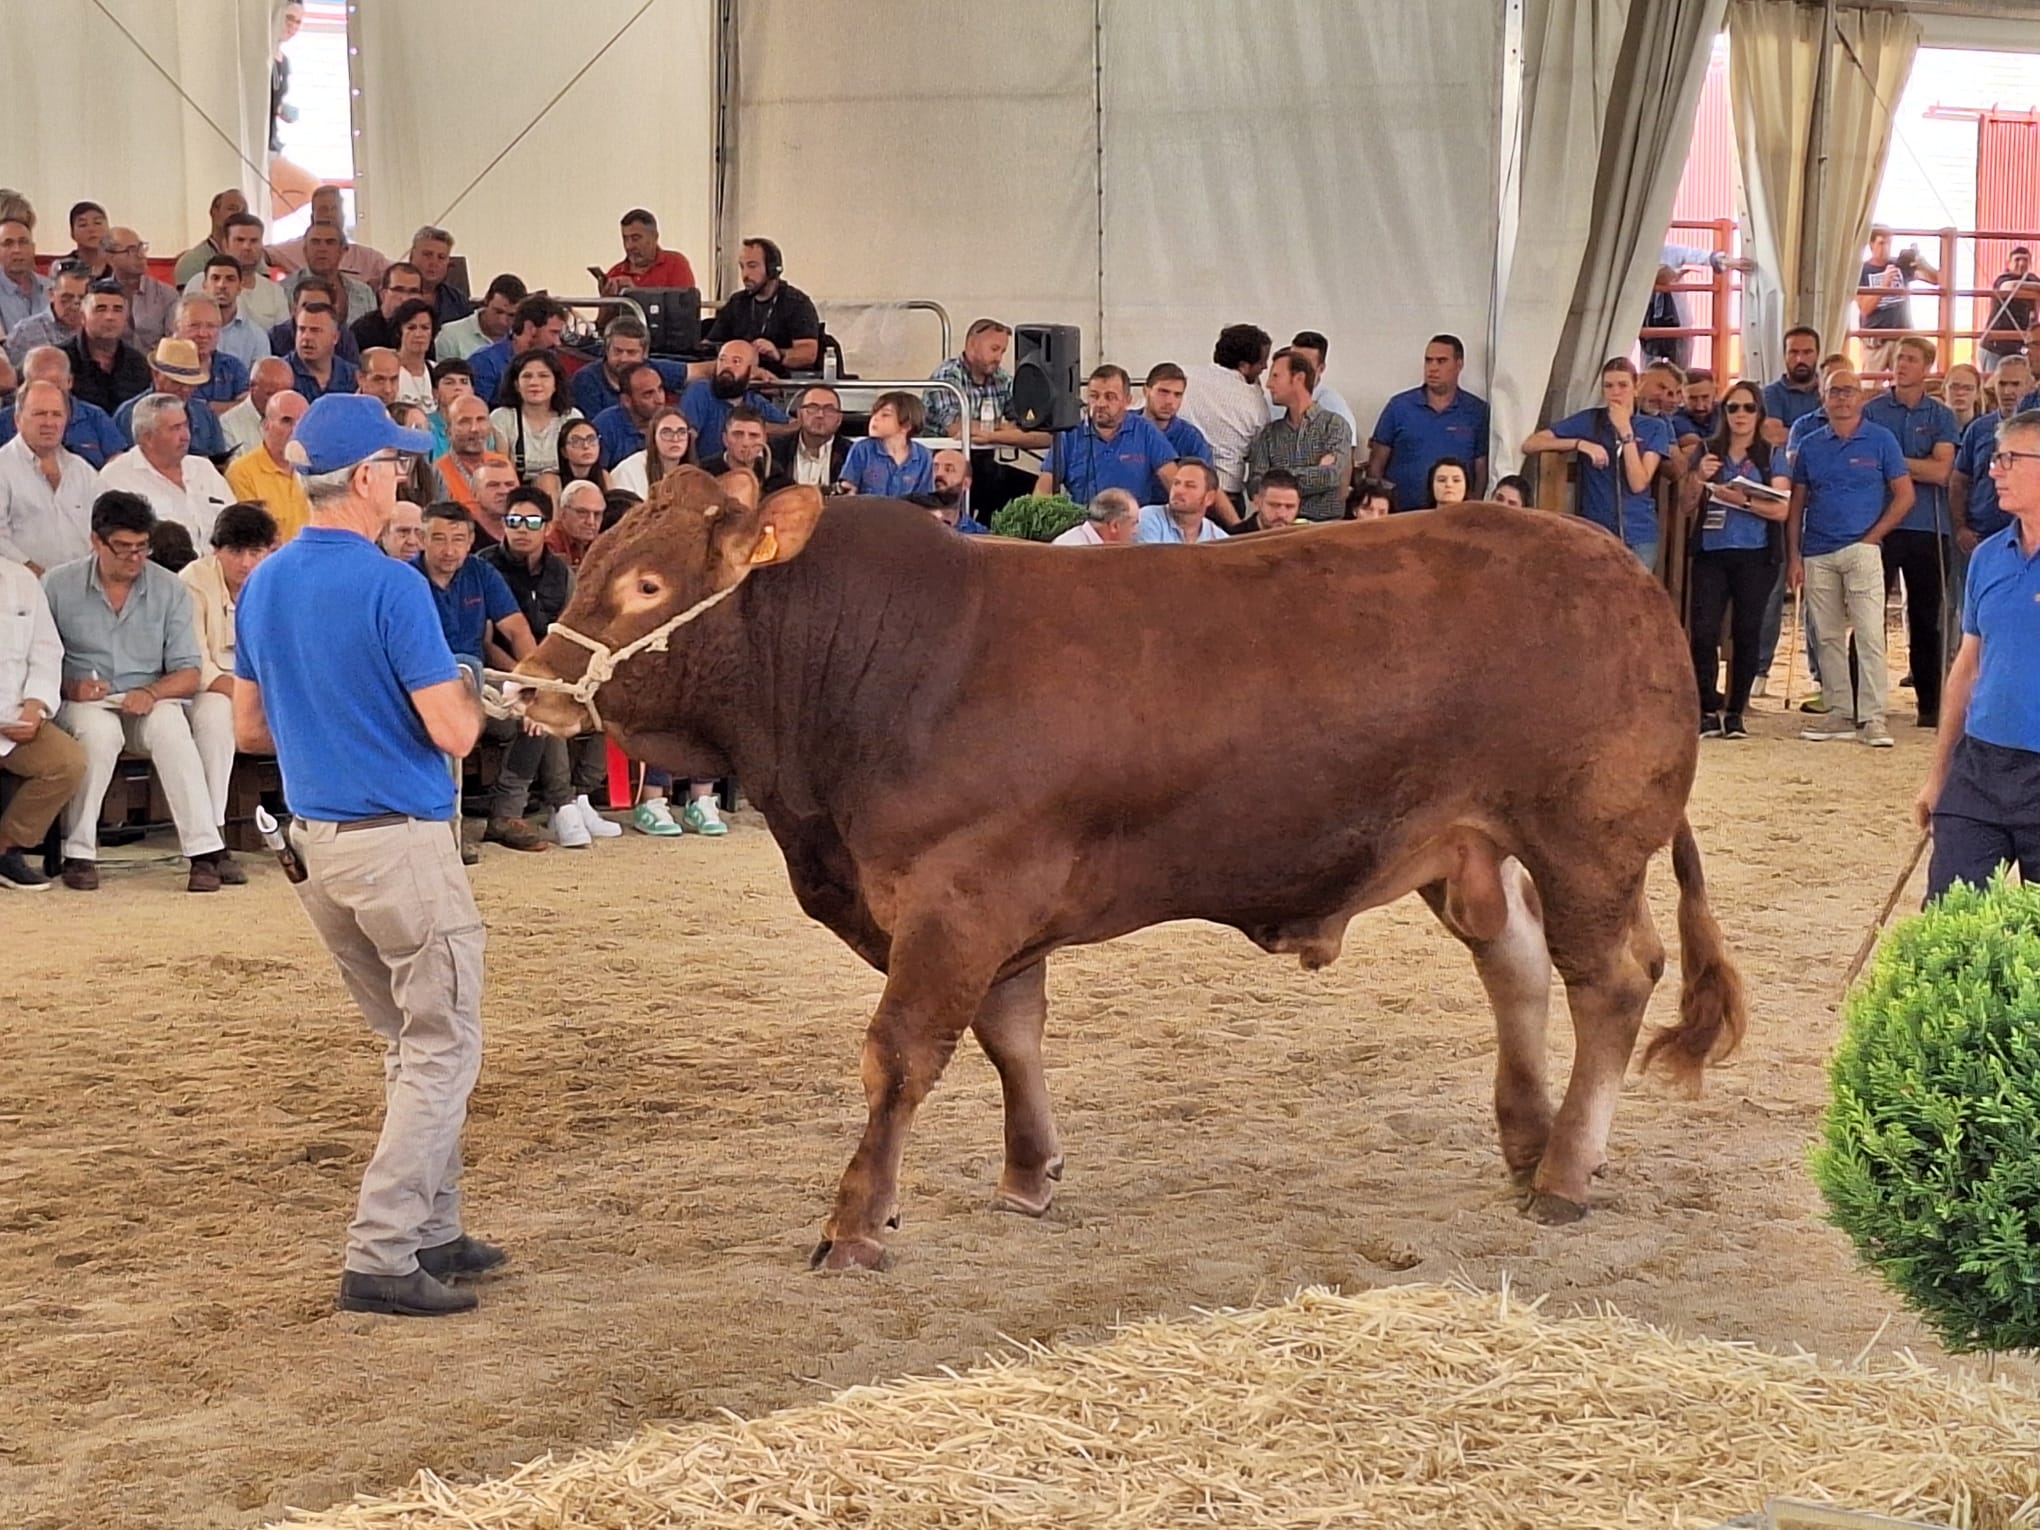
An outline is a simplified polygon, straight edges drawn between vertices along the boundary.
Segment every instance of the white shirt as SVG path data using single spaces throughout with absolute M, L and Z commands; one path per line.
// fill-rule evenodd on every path
M 608 474 L 611 489 L 630 492 L 642 498 L 648 497 L 649 485 L 647 474 L 647 454 L 642 450 L 621 460 Z
M 43 703 L 46 713 L 53 718 L 61 701 L 59 690 L 63 652 L 61 639 L 39 580 L 20 562 L 0 557 L 0 723 L 12 723 L 20 718 L 23 701 L 32 698 Z M 13 741 L 0 737 L 0 757 L 16 747 Z
M 220 423 L 233 457 L 237 457 L 261 442 L 263 423 L 261 416 L 253 406 L 251 397 L 244 396 L 240 401 L 220 416 Z
M 429 366 L 415 375 L 404 369 L 400 361 L 397 401 L 415 404 L 429 416 L 438 414 L 437 405 L 430 374 Z
M 264 331 L 291 318 L 289 301 L 281 286 L 266 274 L 258 272 L 250 281 L 244 279 L 244 285 L 236 304 L 237 317 L 245 316 Z M 182 289 L 187 296 L 204 296 L 204 272 L 202 268 Z
M 182 463 L 183 488 L 158 472 L 136 447 L 115 457 L 99 475 L 98 490 L 121 489 L 141 494 L 148 499 L 160 519 L 179 521 L 191 534 L 195 547 L 207 548 L 218 512 L 236 498 L 219 471 L 205 458 L 187 454 Z
M 24 438 L 18 435 L 0 449 L 0 558 L 48 569 L 89 554 L 90 510 L 98 492 L 99 474 L 83 459 L 59 447 L 60 481 L 54 490 Z
M 1221 488 L 1231 493 L 1242 487 L 1247 450 L 1253 439 L 1269 422 L 1269 402 L 1260 385 L 1247 380 L 1234 369 L 1207 362 L 1189 370 L 1189 380 L 1179 416 L 1195 426 L 1210 444 Z
M 490 417 L 493 430 L 493 450 L 508 458 L 520 471 L 520 479 L 527 481 L 541 473 L 556 472 L 558 467 L 557 450 L 560 433 L 568 422 L 582 418 L 579 410 L 570 408 L 565 414 L 553 417 L 544 428 L 534 431 L 522 419 L 522 410 L 505 406 L 492 410 Z
M 812 453 L 808 450 L 804 438 L 796 437 L 793 463 L 795 483 L 799 485 L 826 488 L 830 482 L 830 473 L 834 444 L 833 437 L 824 441 L 820 448 Z
M 1094 523 L 1087 519 L 1053 539 L 1050 545 L 1061 546 L 1076 546 L 1105 545 Z

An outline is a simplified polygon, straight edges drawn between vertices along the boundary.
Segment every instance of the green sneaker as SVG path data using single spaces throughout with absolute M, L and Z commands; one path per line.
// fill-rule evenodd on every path
M 681 826 L 672 819 L 669 804 L 663 797 L 639 804 L 633 812 L 633 825 L 639 832 L 656 837 L 679 837 L 683 832 Z
M 721 820 L 716 800 L 712 796 L 690 800 L 683 809 L 682 822 L 687 830 L 709 837 L 724 836 L 728 831 L 727 825 Z
M 1799 703 L 1798 709 L 1801 713 L 1819 715 L 1828 713 L 1831 709 L 1820 691 L 1814 691 Z

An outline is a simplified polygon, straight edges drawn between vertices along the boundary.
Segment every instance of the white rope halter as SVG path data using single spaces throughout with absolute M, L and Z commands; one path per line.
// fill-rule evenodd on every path
M 556 621 L 548 629 L 548 635 L 557 635 L 588 649 L 592 654 L 582 674 L 575 682 L 485 668 L 482 704 L 490 717 L 505 718 L 517 715 L 515 709 L 503 700 L 500 685 L 507 683 L 531 690 L 567 695 L 586 710 L 596 731 L 604 727 L 594 699 L 601 686 L 611 679 L 621 664 L 643 651 L 665 652 L 670 634 L 707 612 L 739 588 L 735 583 L 707 597 L 633 641 L 616 650 Z

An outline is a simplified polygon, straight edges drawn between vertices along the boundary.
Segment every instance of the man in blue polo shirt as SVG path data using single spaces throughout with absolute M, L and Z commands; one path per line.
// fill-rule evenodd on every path
M 71 392 L 72 366 L 65 352 L 54 346 L 37 346 L 26 354 L 20 372 L 19 388 L 25 389 L 30 382 L 47 381 L 56 384 L 67 397 L 69 412 L 61 444 L 65 450 L 77 455 L 96 470 L 102 469 L 111 458 L 130 448 L 130 443 L 107 412 L 90 403 L 76 398 Z M 17 433 L 14 405 L 0 411 L 0 447 L 8 444 Z
M 1781 376 L 1764 386 L 1762 395 L 1766 416 L 1764 430 L 1773 448 L 1785 445 L 1788 432 L 1801 417 L 1817 410 L 1821 402 L 1818 378 L 1818 364 L 1821 342 L 1819 332 L 1810 326 L 1800 325 L 1787 330 L 1783 338 L 1784 364 Z
M 758 369 L 758 354 L 752 342 L 732 339 L 719 347 L 712 375 L 690 382 L 679 396 L 678 407 L 694 430 L 696 442 L 721 443 L 730 411 L 741 404 L 755 410 L 771 426 L 787 426 L 789 417 L 770 399 L 751 386 Z
M 618 463 L 646 448 L 646 433 L 653 419 L 666 404 L 665 384 L 660 373 L 647 362 L 624 369 L 621 400 L 592 418 L 601 446 L 601 464 L 606 471 L 613 470 Z
M 1178 459 L 1191 456 L 1207 463 L 1214 463 L 1213 450 L 1201 430 L 1179 414 L 1186 394 L 1188 382 L 1184 369 L 1172 362 L 1162 362 L 1151 368 L 1142 389 L 1142 407 L 1137 413 L 1162 432 Z
M 1480 499 L 1487 482 L 1490 417 L 1487 402 L 1458 386 L 1464 365 L 1464 345 L 1457 335 L 1439 334 L 1428 341 L 1423 358 L 1424 385 L 1392 396 L 1380 415 L 1370 440 L 1367 476 L 1395 483 L 1397 510 L 1412 510 L 1430 503 L 1430 472 L 1437 462 L 1449 456 L 1469 465 L 1468 498 Z
M 1669 420 L 1642 413 L 1636 408 L 1637 372 L 1628 357 L 1615 357 L 1606 362 L 1601 374 L 1602 406 L 1579 411 L 1528 437 L 1522 448 L 1525 454 L 1569 450 L 1582 457 L 1576 513 L 1619 536 L 1647 568 L 1655 569 L 1660 539 L 1652 479 L 1675 445 Z
M 621 402 L 624 387 L 631 369 L 647 364 L 657 370 L 666 389 L 684 389 L 689 378 L 686 363 L 649 359 L 649 333 L 644 323 L 633 314 L 626 313 L 611 321 L 603 333 L 604 349 L 600 364 L 582 367 L 574 376 L 571 389 L 574 404 L 590 422 Z
M 2020 412 L 2019 401 L 2030 387 L 2031 369 L 2025 355 L 2004 357 L 1986 385 L 1994 394 L 1997 407 L 1979 415 L 1964 433 L 1950 481 L 1950 507 L 1958 575 L 1983 540 L 2003 529 L 2011 520 L 1999 505 L 1991 466 L 2002 424 Z
M 2040 881 L 2040 691 L 2032 680 L 2040 660 L 2040 456 L 2040 413 L 2026 411 L 2003 423 L 1990 467 L 1998 503 L 2012 521 L 1979 544 L 1971 563 L 1963 614 L 1963 639 L 1947 680 L 1936 757 L 1915 806 L 1916 820 L 1934 836 L 1928 881 L 1929 901 L 1960 880 L 1981 886 L 2000 865 L 2017 864 L 2024 882 Z
M 1042 461 L 1034 492 L 1051 495 L 1059 487 L 1078 504 L 1088 503 L 1106 488 L 1121 488 L 1143 504 L 1165 500 L 1176 470 L 1176 454 L 1160 430 L 1145 418 L 1129 412 L 1132 391 L 1128 372 L 1110 363 L 1098 366 L 1088 378 L 1086 419 L 1078 425 L 1056 434 Z
M 426 577 L 450 651 L 481 668 L 491 635 L 513 660 L 525 657 L 537 646 L 515 595 L 496 568 L 471 554 L 475 538 L 474 522 L 464 506 L 445 500 L 427 507 L 423 519 L 423 549 L 411 565 Z
M 1899 443 L 1915 490 L 1914 506 L 1881 545 L 1887 590 L 1903 576 L 1908 625 L 1909 657 L 1917 704 L 1917 722 L 1920 727 L 1936 727 L 1942 686 L 1942 617 L 1944 593 L 1954 560 L 1948 516 L 1948 481 L 1953 471 L 1960 433 L 1950 406 L 1926 393 L 1926 379 L 1935 359 L 1935 344 L 1920 336 L 1899 340 L 1893 364 L 1893 385 L 1864 405 L 1863 418 L 1890 431 Z
M 290 449 L 305 477 L 311 525 L 249 576 L 236 604 L 234 727 L 241 749 L 276 755 L 292 815 L 291 840 L 304 873 L 297 894 L 366 1021 L 384 1043 L 383 1123 L 350 1229 L 337 1305 L 346 1310 L 434 1317 L 475 1308 L 476 1296 L 447 1284 L 501 1266 L 503 1252 L 462 1232 L 460 1141 L 468 1097 L 480 1067 L 484 931 L 449 828 L 455 790 L 444 757 L 465 755 L 481 732 L 481 708 L 445 642 L 425 582 L 376 548 L 395 507 L 402 455 L 429 451 L 429 436 L 396 428 L 377 399 L 336 394 L 315 402 L 300 421 Z
M 1885 716 L 1889 677 L 1886 666 L 1882 541 L 1912 511 L 1915 495 L 1905 456 L 1891 432 L 1864 419 L 1861 379 L 1845 365 L 1827 373 L 1823 397 L 1828 423 L 1805 435 L 1791 464 L 1792 493 L 1787 518 L 1787 582 L 1792 589 L 1802 589 L 1819 650 L 1821 676 L 1837 694 L 1825 697 L 1831 709 L 1803 730 L 1802 738 L 1816 741 L 1852 737 L 1872 747 L 1892 747 Z M 1849 674 L 1849 641 L 1852 630 L 1859 662 L 1852 719 L 1840 678 Z

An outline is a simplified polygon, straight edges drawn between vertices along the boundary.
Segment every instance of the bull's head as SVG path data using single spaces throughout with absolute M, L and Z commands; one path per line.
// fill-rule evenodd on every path
M 506 694 L 522 715 L 556 736 L 573 737 L 603 723 L 628 725 L 629 671 L 633 665 L 663 662 L 643 648 L 647 641 L 683 653 L 706 633 L 688 625 L 711 614 L 715 602 L 731 594 L 757 567 L 789 560 L 806 546 L 824 506 L 821 494 L 811 487 L 787 488 L 761 500 L 757 478 L 745 471 L 716 478 L 689 466 L 661 478 L 649 497 L 597 540 L 580 566 L 576 591 L 557 623 L 586 641 L 577 642 L 554 630 L 514 673 L 552 682 L 593 684 L 599 693 L 578 696 L 559 690 L 506 688 Z

